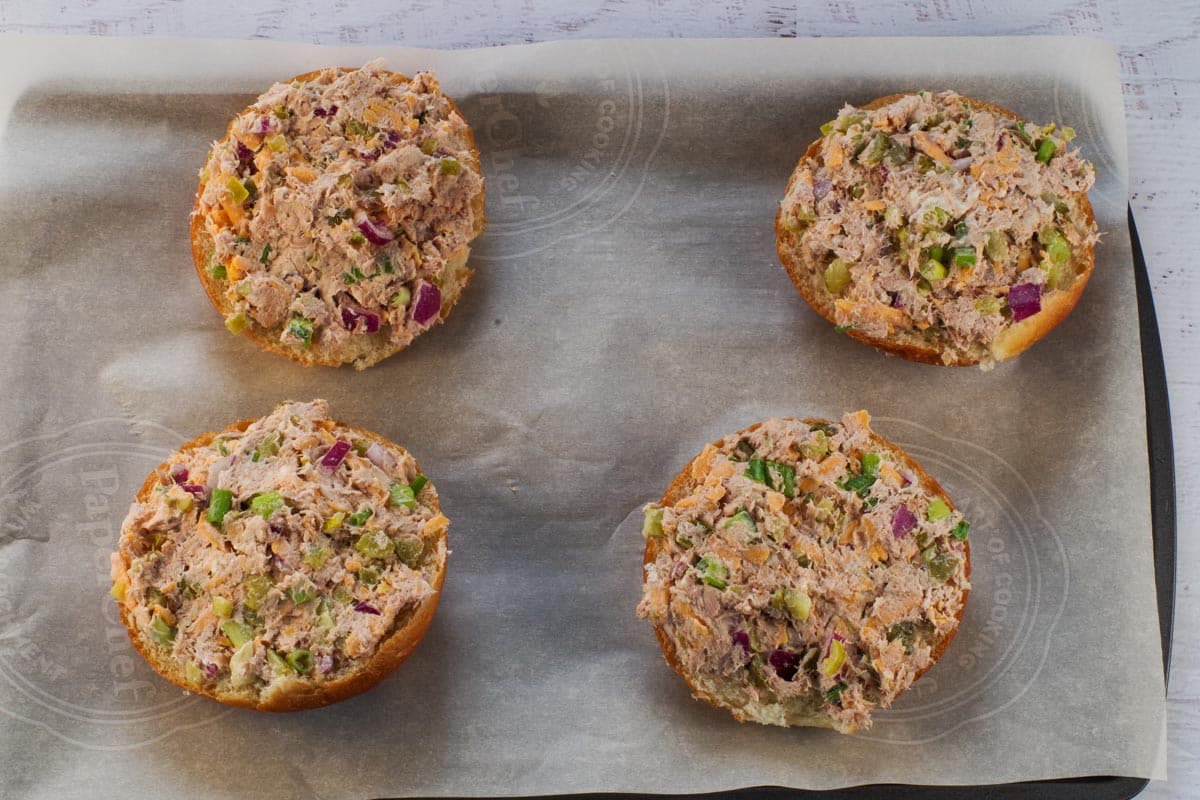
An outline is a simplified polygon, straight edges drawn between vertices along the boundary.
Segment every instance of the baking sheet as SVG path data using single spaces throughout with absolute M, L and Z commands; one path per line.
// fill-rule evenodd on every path
M 1145 419 L 1133 278 L 1123 217 L 1127 192 L 1124 127 L 1115 53 L 1106 43 L 1064 39 L 581 42 L 454 52 L 217 42 L 28 39 L 0 38 L 0 338 L 0 625 L 0 783 L 6 795 L 58 797 L 168 793 L 176 797 L 502 795 L 596 791 L 687 792 L 766 784 L 816 789 L 871 782 L 974 784 L 1095 774 L 1165 777 L 1164 701 L 1151 560 Z M 837 415 L 865 406 L 878 432 L 908 447 L 972 519 L 973 591 L 958 638 L 943 659 L 863 736 L 745 726 L 695 700 L 662 661 L 648 625 L 632 618 L 640 587 L 640 509 L 706 442 L 768 415 Z M 107 558 L 128 503 L 146 473 L 177 444 L 240 417 L 261 415 L 282 398 L 327 397 L 337 415 L 409 446 L 438 484 L 451 525 L 452 556 L 441 608 L 421 649 L 379 689 L 333 707 L 288 717 L 253 714 L 185 695 L 157 678 L 131 649 L 107 597 Z M 225 333 L 193 275 L 186 237 L 196 170 L 228 119 L 271 82 L 324 64 L 360 64 L 379 54 L 403 72 L 433 66 L 476 130 L 488 186 L 489 228 L 474 250 L 475 280 L 448 323 L 371 371 L 302 370 Z M 884 357 L 832 331 L 797 296 L 775 257 L 771 219 L 796 158 L 841 102 L 943 85 L 1011 107 L 1034 120 L 1071 123 L 1100 176 L 1091 196 L 1104 237 L 1092 283 L 1074 314 L 1033 351 L 992 371 L 938 369 Z

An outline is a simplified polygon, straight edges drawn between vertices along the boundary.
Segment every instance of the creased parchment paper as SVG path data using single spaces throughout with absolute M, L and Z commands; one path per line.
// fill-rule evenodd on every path
M 7 797 L 344 798 L 625 791 L 684 792 L 768 784 L 817 788 L 872 782 L 971 784 L 1098 774 L 1164 777 L 1164 703 L 1151 557 L 1144 413 L 1133 279 L 1127 235 L 1125 137 L 1115 55 L 1104 43 L 1059 39 L 582 42 L 457 52 L 243 43 L 2 38 L 0 52 L 0 506 L 0 793 Z M 633 618 L 640 587 L 639 511 L 706 442 L 769 415 L 834 416 L 863 406 L 943 484 L 972 520 L 973 590 L 959 636 L 942 661 L 863 736 L 743 725 L 695 700 L 662 660 L 648 625 Z M 337 416 L 408 445 L 437 483 L 451 524 L 452 555 L 441 608 L 422 648 L 379 689 L 331 708 L 282 717 L 235 710 L 183 693 L 157 678 L 132 650 L 108 597 L 107 557 L 135 488 L 162 457 L 194 434 L 267 413 L 277 400 L 327 397 Z M 296 367 L 226 333 L 194 277 L 186 234 L 198 166 L 230 117 L 273 81 L 328 64 L 358 65 L 379 55 L 402 72 L 432 66 L 478 132 L 491 224 L 472 256 L 479 273 L 448 322 L 367 373 Z M 841 104 L 905 90 L 946 87 L 1008 106 L 1036 121 L 1071 124 L 1099 176 L 1092 198 L 1104 236 L 1095 275 L 1074 315 L 1032 351 L 991 371 L 935 368 L 885 357 L 835 332 L 796 295 L 775 256 L 771 218 L 796 159 Z

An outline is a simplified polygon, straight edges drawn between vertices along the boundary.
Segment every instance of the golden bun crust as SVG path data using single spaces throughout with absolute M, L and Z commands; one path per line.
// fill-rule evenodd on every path
M 666 662 L 688 685 L 694 697 L 701 699 L 716 707 L 730 711 L 738 721 L 763 721 L 762 710 L 754 707 L 735 707 L 721 695 L 720 687 L 698 681 L 684 669 L 673 641 L 662 626 L 656 624 L 653 629 Z M 952 511 L 957 509 L 942 487 L 903 448 L 872 432 L 872 440 L 878 448 L 894 454 L 917 477 L 918 482 L 947 504 Z M 688 462 L 667 488 L 660 502 L 661 506 L 669 506 L 694 493 L 698 485 L 691 469 L 702 454 L 698 455 Z M 799 727 L 834 727 L 829 718 L 819 710 L 801 705 L 788 712 L 786 718 L 787 725 Z M 963 602 L 956 616 L 956 624 L 946 635 L 932 646 L 930 664 L 916 674 L 914 682 L 940 659 L 955 637 L 964 612 L 969 594 L 969 587 L 963 590 Z M 645 567 L 655 561 L 664 546 L 662 538 L 648 537 L 646 541 L 643 557 L 643 584 L 645 581 Z M 755 423 L 711 444 L 719 449 L 724 446 L 725 438 L 737 438 L 760 427 L 761 423 Z M 969 542 L 964 542 L 964 567 L 962 580 L 968 583 L 971 571 Z M 806 425 L 822 424 L 829 421 L 815 418 L 800 419 Z
M 1045 336 L 1065 318 L 1079 301 L 1094 269 L 1094 246 L 1089 244 L 1085 250 L 1072 255 L 1077 277 L 1069 290 L 1056 291 L 1043 296 L 1041 312 L 1010 326 L 997 337 L 989 348 L 978 346 L 966 353 L 931 342 L 915 332 L 897 330 L 884 337 L 870 336 L 852 327 L 844 332 L 848 336 L 878 349 L 916 362 L 952 366 L 970 366 L 978 364 L 989 356 L 998 362 L 1017 355 Z M 784 227 L 781 208 L 775 218 L 777 253 L 795 287 L 813 309 L 833 325 L 838 325 L 833 298 L 824 287 L 823 270 L 827 265 L 819 262 L 800 243 L 800 236 Z M 1023 119 L 1013 111 L 985 101 L 963 97 L 972 109 L 1016 120 Z M 818 139 L 808 147 L 789 180 L 784 196 L 790 192 L 804 163 L 818 157 L 823 139 Z M 1074 196 L 1089 225 L 1094 223 L 1094 213 L 1085 191 Z M 906 94 L 894 94 L 879 98 L 860 107 L 866 110 L 874 110 L 902 99 Z
M 446 534 L 444 530 L 438 533 L 437 547 L 432 551 L 437 559 L 436 573 L 432 582 L 434 592 L 423 603 L 408 614 L 381 643 L 374 654 L 350 673 L 333 681 L 317 684 L 296 678 L 282 683 L 280 689 L 258 697 L 254 691 L 222 690 L 218 687 L 194 684 L 187 680 L 183 666 L 146 641 L 140 634 L 124 603 L 119 604 L 120 616 L 134 647 L 157 673 L 172 683 L 191 693 L 200 694 L 225 704 L 261 711 L 282 712 L 306 710 L 331 704 L 361 693 L 375 686 L 395 670 L 414 652 L 431 624 L 445 579 L 446 561 Z M 258 420 L 239 420 L 222 431 L 201 434 L 178 449 L 184 453 L 207 446 L 217 437 L 226 433 L 243 431 Z M 398 455 L 408 453 L 404 448 L 374 433 L 349 424 L 337 422 L 362 438 L 377 443 Z M 157 485 L 159 472 L 169 468 L 169 461 L 165 461 L 150 473 L 137 493 L 137 501 L 146 502 Z M 430 482 L 425 491 L 429 492 L 435 512 L 442 510 L 435 489 Z
M 279 341 L 278 332 L 263 327 L 248 317 L 242 333 L 262 349 L 308 367 L 315 366 L 337 367 L 350 362 L 359 370 L 369 367 L 406 348 L 408 344 L 390 342 L 386 330 L 373 334 L 362 334 L 352 337 L 344 346 L 329 348 L 316 344 L 307 348 L 293 347 Z M 200 208 L 200 199 L 208 183 L 202 178 L 198 184 L 190 225 L 190 238 L 194 267 L 207 296 L 223 319 L 234 310 L 226 298 L 224 284 L 208 274 L 207 265 L 214 248 L 214 242 L 206 230 Z M 468 253 L 464 252 L 456 258 L 461 262 L 452 265 L 442 286 L 442 301 L 438 322 L 446 319 L 473 275 L 466 261 Z M 471 202 L 476 223 L 471 238 L 479 236 L 486 227 L 485 188 Z M 470 125 L 465 129 L 471 157 L 469 166 L 477 172 L 481 172 L 480 154 Z M 299 74 L 283 82 L 308 81 L 320 75 L 322 69 Z M 243 111 L 231 119 L 224 136 L 217 144 L 224 144 L 231 137 L 233 124 Z M 408 82 L 409 77 L 399 72 L 388 72 L 394 83 Z M 466 119 L 453 97 L 445 96 L 453 111 Z M 354 70 L 347 67 L 338 67 L 343 74 Z

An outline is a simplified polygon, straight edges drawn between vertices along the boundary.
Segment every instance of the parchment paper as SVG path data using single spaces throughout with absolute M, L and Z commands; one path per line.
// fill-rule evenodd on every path
M 217 42 L 30 39 L 0 38 L 0 383 L 0 793 L 7 797 L 355 797 L 632 791 L 683 792 L 767 784 L 817 788 L 871 782 L 971 784 L 1095 774 L 1165 777 L 1164 705 L 1150 544 L 1146 442 L 1134 288 L 1124 214 L 1127 193 L 1125 135 L 1114 51 L 1101 42 L 1055 39 L 584 42 L 457 52 Z M 743 725 L 695 700 L 662 660 L 648 625 L 633 618 L 641 576 L 637 513 L 706 442 L 768 415 L 836 415 L 863 407 L 941 481 L 972 520 L 973 590 L 959 636 L 943 660 L 863 736 Z M 422 648 L 377 690 L 330 708 L 282 717 L 229 709 L 160 681 L 132 650 L 108 597 L 108 557 L 127 506 L 146 472 L 194 434 L 268 412 L 277 400 L 327 397 L 337 416 L 408 445 L 437 483 L 451 524 L 452 555 L 441 608 Z M 273 81 L 328 64 L 360 65 L 379 54 L 403 72 L 433 66 L 478 133 L 492 222 L 475 249 L 476 279 L 446 324 L 371 371 L 301 369 L 226 333 L 193 275 L 186 232 L 198 167 L 230 117 Z M 797 157 L 841 104 L 905 90 L 945 87 L 1000 103 L 1038 121 L 1072 124 L 1100 176 L 1092 197 L 1103 234 L 1095 275 L 1074 315 L 1032 351 L 992 371 L 934 368 L 885 357 L 835 332 L 796 295 L 775 257 L 771 218 Z

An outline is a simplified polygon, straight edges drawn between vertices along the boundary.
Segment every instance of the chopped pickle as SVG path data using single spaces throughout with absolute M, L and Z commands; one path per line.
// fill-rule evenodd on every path
M 806 593 L 798 591 L 790 587 L 779 587 L 772 593 L 771 605 L 778 610 L 785 611 L 793 618 L 801 622 L 807 621 L 810 615 L 812 607 L 812 600 Z
M 246 577 L 243 584 L 247 593 L 243 604 L 252 611 L 258 611 L 274 584 L 268 576 L 261 574 L 253 574 Z
M 266 145 L 274 152 L 281 153 L 287 150 L 287 141 L 283 134 L 277 134 L 270 137 L 265 140 Z
M 297 673 L 302 675 L 307 674 L 312 671 L 314 664 L 312 656 L 309 650 L 301 648 L 292 651 L 287 655 L 286 660 L 287 664 Z
M 959 268 L 974 266 L 977 262 L 976 250 L 972 247 L 957 247 L 954 251 L 954 265 Z
M 284 508 L 285 504 L 283 497 L 278 491 L 271 491 L 256 495 L 251 500 L 251 512 L 266 519 L 276 512 Z
M 817 430 L 811 439 L 800 446 L 799 450 L 804 457 L 813 460 L 819 460 L 823 459 L 830 449 L 828 438 L 824 431 Z
M 937 548 L 936 545 L 931 545 L 922 551 L 922 557 L 932 577 L 937 582 L 944 582 L 954 574 L 958 565 L 958 560 L 950 554 Z
M 226 184 L 226 187 L 230 193 L 234 202 L 238 204 L 244 203 L 249 197 L 249 190 L 235 177 L 230 177 Z
M 259 462 L 262 458 L 278 454 L 281 442 L 281 435 L 277 432 L 272 432 L 263 438 L 256 446 L 252 454 L 252 462 Z
M 276 675 L 289 674 L 295 672 L 289 664 L 279 653 L 272 649 L 267 649 L 267 659 L 271 666 L 273 671 Z
M 461 170 L 461 164 L 457 159 L 450 157 L 441 159 L 439 170 L 441 175 L 451 176 L 458 175 Z
M 987 242 L 985 246 L 985 253 L 989 259 L 995 262 L 1001 262 L 1008 258 L 1008 248 L 1006 239 L 1003 233 L 997 231 L 993 231 L 988 234 Z
M 1047 257 L 1052 263 L 1057 265 L 1066 263 L 1071 257 L 1071 248 L 1060 231 L 1051 228 L 1039 232 L 1039 240 Z
M 829 644 L 828 655 L 820 661 L 819 669 L 822 674 L 828 677 L 832 677 L 838 674 L 842 668 L 846 658 L 845 648 L 842 642 L 837 639 L 832 639 Z
M 752 516 L 744 509 L 738 509 L 737 512 L 725 521 L 724 527 L 731 527 L 738 524 L 746 526 L 752 532 L 757 532 L 758 528 Z
M 425 549 L 424 542 L 418 536 L 400 536 L 395 539 L 394 546 L 397 556 L 402 563 L 413 569 L 418 569 Z
M 423 140 L 420 146 L 422 153 L 426 155 L 432 155 L 437 150 L 438 144 L 436 139 L 431 137 Z
M 231 511 L 233 494 L 231 490 L 225 489 L 214 489 L 211 494 L 209 507 L 207 511 L 207 521 L 214 525 L 221 525 L 225 516 Z
M 185 670 L 185 676 L 188 682 L 195 684 L 201 683 L 203 679 L 203 674 L 199 665 L 194 662 L 189 661 L 186 665 Z
M 912 622 L 901 622 L 890 625 L 886 630 L 886 637 L 889 642 L 896 641 L 900 641 L 904 647 L 907 654 L 911 654 L 913 650 L 915 642 L 915 624 Z
M 945 279 L 948 273 L 945 265 L 938 261 L 931 258 L 922 263 L 918 270 L 921 276 L 929 282 Z
M 176 635 L 176 630 L 171 626 L 161 617 L 156 615 L 151 623 L 149 633 L 150 638 L 159 644 L 169 647 L 174 640 Z
M 988 295 L 977 298 L 974 304 L 977 311 L 984 314 L 995 314 L 1000 312 L 1001 306 L 999 299 L 993 296 Z
M 364 532 L 355 543 L 355 548 L 366 557 L 383 559 L 392 554 L 393 550 L 392 541 L 382 529 Z
M 211 602 L 213 612 L 218 618 L 227 619 L 232 616 L 234 609 L 234 604 L 228 599 L 222 596 L 214 595 Z
M 841 295 L 851 283 L 851 277 L 848 263 L 839 258 L 834 258 L 824 272 L 824 285 L 831 294 Z
M 248 641 L 236 648 L 236 651 L 230 660 L 231 681 L 234 686 L 241 686 L 253 682 L 254 676 L 248 667 L 254 655 L 254 642 Z
M 313 322 L 302 317 L 296 316 L 289 321 L 287 329 L 289 334 L 300 340 L 304 346 L 310 345 L 313 337 Z
M 390 306 L 394 308 L 407 307 L 411 299 L 411 291 L 407 286 L 402 286 L 397 292 L 393 294 L 389 302 Z
M 230 641 L 235 649 L 237 649 L 254 638 L 253 632 L 248 626 L 233 620 L 228 620 L 221 624 L 221 630 Z
M 644 519 L 642 531 L 643 538 L 657 538 L 665 536 L 662 526 L 662 522 L 664 509 L 660 508 L 647 508 L 644 513 Z
M 301 605 L 317 598 L 316 594 L 309 586 L 293 586 L 287 592 L 289 598 L 295 605 Z
M 926 515 L 928 521 L 937 521 L 947 516 L 951 513 L 948 505 L 940 499 L 935 499 L 928 504 Z
M 327 533 L 334 531 L 341 527 L 345 519 L 345 513 L 340 511 L 335 513 L 326 520 L 323 526 L 323 531 Z
M 224 323 L 227 330 L 234 334 L 239 334 L 244 330 L 247 324 L 247 320 L 245 314 L 241 312 L 235 312 L 226 317 Z
M 329 549 L 322 547 L 312 547 L 301 559 L 302 563 L 315 570 L 320 570 L 332 555 Z
M 381 570 L 377 567 L 372 565 L 362 568 L 358 574 L 359 580 L 367 586 L 373 586 L 377 584 L 381 577 Z

